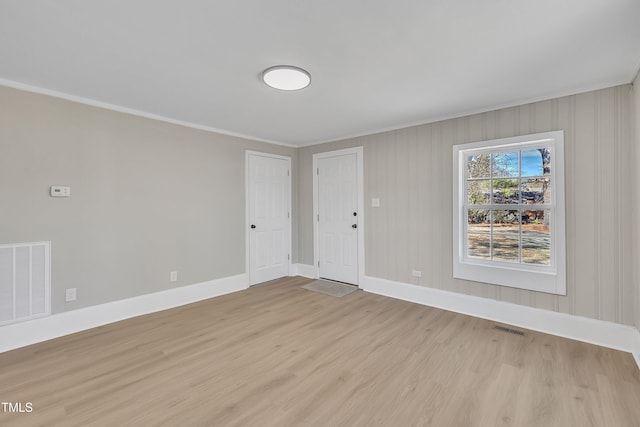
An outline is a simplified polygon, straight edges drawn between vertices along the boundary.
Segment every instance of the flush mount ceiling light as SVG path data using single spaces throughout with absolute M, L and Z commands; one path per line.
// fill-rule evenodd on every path
M 281 65 L 268 68 L 262 73 L 263 81 L 270 87 L 282 90 L 291 91 L 302 89 L 310 85 L 311 79 L 310 74 L 305 70 L 298 67 L 286 65 Z

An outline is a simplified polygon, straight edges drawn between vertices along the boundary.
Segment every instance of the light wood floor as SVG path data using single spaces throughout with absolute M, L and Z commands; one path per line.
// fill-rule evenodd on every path
M 6 353 L 0 355 L 0 401 L 33 402 L 33 413 L 3 414 L 0 406 L 0 426 L 64 425 L 145 426 L 245 425 L 250 426 L 395 426 L 636 426 L 640 425 L 640 374 L 630 354 L 529 331 L 523 337 L 495 330 L 492 322 L 358 291 L 340 299 L 299 288 L 309 279 L 290 278 L 198 303 L 113 324 Z

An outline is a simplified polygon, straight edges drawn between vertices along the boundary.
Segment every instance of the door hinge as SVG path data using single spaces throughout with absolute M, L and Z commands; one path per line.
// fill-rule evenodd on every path
M 318 267 L 320 267 L 320 261 L 317 262 Z
M 319 221 L 319 214 L 317 214 L 317 221 Z
M 290 260 L 290 254 L 288 254 L 288 260 Z
M 287 170 L 287 176 L 290 176 L 290 170 Z
M 290 217 L 290 212 L 288 212 L 287 214 L 288 220 Z
M 317 175 L 319 175 L 319 168 L 317 168 Z

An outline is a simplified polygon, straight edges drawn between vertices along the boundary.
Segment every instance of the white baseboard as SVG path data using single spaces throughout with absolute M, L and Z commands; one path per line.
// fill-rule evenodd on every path
M 28 321 L 8 325 L 0 327 L 0 353 L 66 335 L 122 320 L 179 306 L 238 291 L 247 289 L 249 284 L 247 273 L 228 277 L 139 296 L 61 313 Z
M 544 310 L 478 297 L 365 276 L 360 285 L 365 291 L 512 325 L 577 340 L 632 353 L 640 369 L 640 332 L 634 327 Z M 242 274 L 103 304 L 0 327 L 0 353 L 66 335 L 126 319 L 183 305 L 242 290 L 248 289 L 248 275 Z M 312 265 L 292 264 L 292 274 L 315 279 L 317 272 Z
M 361 288 L 368 292 L 481 318 L 585 342 L 631 353 L 640 369 L 640 333 L 635 327 L 545 310 L 499 301 L 398 282 L 365 276 L 361 283 Z
M 636 330 L 635 347 L 635 349 L 632 353 L 637 365 L 640 369 L 640 331 Z
M 313 265 L 299 264 L 292 264 L 291 272 L 290 276 L 301 276 L 309 278 L 317 278 L 317 269 Z

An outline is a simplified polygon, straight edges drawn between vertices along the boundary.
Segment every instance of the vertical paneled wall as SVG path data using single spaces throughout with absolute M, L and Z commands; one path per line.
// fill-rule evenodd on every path
M 633 177 L 635 200 L 634 212 L 632 217 L 634 220 L 633 246 L 634 261 L 634 288 L 635 292 L 634 299 L 635 326 L 640 330 L 640 262 L 637 261 L 640 254 L 640 225 L 637 220 L 640 216 L 640 171 L 638 171 L 638 165 L 640 165 L 640 72 L 633 82 L 633 89 L 632 110 L 634 126 L 635 155 L 634 158 Z
M 302 148 L 298 156 L 300 175 L 298 199 L 299 207 L 298 263 L 313 264 L 312 187 L 312 154 L 353 146 L 364 146 L 366 225 L 365 229 L 366 259 L 366 275 L 371 276 L 626 324 L 634 324 L 634 292 L 631 223 L 634 187 L 631 181 L 633 166 L 633 142 L 631 130 L 631 85 L 617 87 L 357 138 Z M 547 131 L 565 130 L 567 219 L 567 296 L 560 296 L 456 279 L 452 277 L 452 146 L 460 143 Z M 380 197 L 381 207 L 370 208 L 371 197 Z M 423 271 L 420 279 L 411 276 L 411 269 Z

